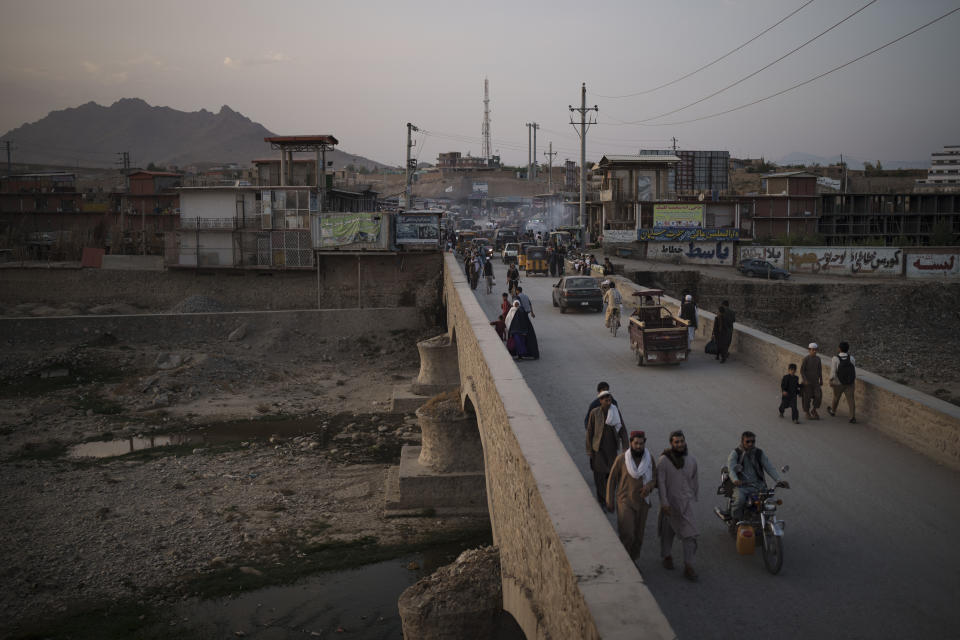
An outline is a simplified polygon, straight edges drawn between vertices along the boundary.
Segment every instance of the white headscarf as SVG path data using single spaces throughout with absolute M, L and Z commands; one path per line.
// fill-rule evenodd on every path
M 641 480 L 643 484 L 648 484 L 652 479 L 652 459 L 650 455 L 649 450 L 645 448 L 639 465 L 636 465 L 632 454 L 632 450 L 629 450 L 624 453 L 624 460 L 627 472 L 633 479 Z M 650 499 L 648 495 L 644 500 L 650 505 Z
M 505 318 L 505 324 L 508 330 L 518 308 L 520 308 L 520 302 L 517 300 L 513 301 L 513 305 Z
M 617 433 L 624 428 L 623 426 L 621 417 L 617 405 L 611 404 L 608 410 L 605 422 L 608 425 L 613 426 Z

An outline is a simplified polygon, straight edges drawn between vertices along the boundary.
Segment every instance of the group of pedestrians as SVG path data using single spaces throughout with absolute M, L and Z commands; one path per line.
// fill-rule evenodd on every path
M 529 359 L 539 359 L 540 355 L 538 342 L 532 319 L 536 317 L 531 299 L 516 282 L 508 274 L 508 279 L 511 283 L 512 298 L 508 292 L 502 292 L 500 313 L 496 321 L 490 322 L 499 336 L 505 343 L 509 353 L 517 360 Z
M 471 288 L 476 290 L 482 278 L 485 284 L 485 293 L 491 295 L 495 281 L 493 267 L 491 258 L 481 251 L 474 249 L 470 249 L 464 255 L 464 268 L 467 275 Z
M 797 377 L 797 364 L 791 363 L 781 381 L 781 402 L 778 410 L 780 417 L 784 417 L 785 409 L 790 409 L 793 423 L 799 424 L 799 412 L 796 399 L 801 398 L 803 412 L 807 420 L 819 420 L 820 416 L 818 411 L 822 403 L 822 386 L 824 381 L 822 362 L 818 353 L 819 345 L 812 341 L 808 346 L 808 354 L 801 362 Z M 832 403 L 825 409 L 830 416 L 835 416 L 841 398 L 846 398 L 849 411 L 849 423 L 856 423 L 856 410 L 855 393 L 856 371 L 855 359 L 849 352 L 849 344 L 845 341 L 838 344 L 838 352 L 831 360 L 830 372 L 827 380 L 833 391 Z
M 698 532 L 693 516 L 693 503 L 697 500 L 699 488 L 697 462 L 688 452 L 684 434 L 680 430 L 670 433 L 669 444 L 656 461 L 647 449 L 645 432 L 640 430 L 631 431 L 628 438 L 623 418 L 606 382 L 600 382 L 597 387 L 597 396 L 591 403 L 585 420 L 586 450 L 594 477 L 597 499 L 603 509 L 616 512 L 618 535 L 632 560 L 637 563 L 642 545 L 648 513 L 652 506 L 651 495 L 657 489 L 660 507 L 657 528 L 660 541 L 661 564 L 667 569 L 673 569 L 672 549 L 675 538 L 680 538 L 684 561 L 684 577 L 695 582 L 699 577 L 693 566 Z

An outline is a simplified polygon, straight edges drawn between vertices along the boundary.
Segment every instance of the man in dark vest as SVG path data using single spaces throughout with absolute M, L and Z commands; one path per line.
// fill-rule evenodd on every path
M 781 481 L 778 473 L 764 452 L 756 446 L 756 435 L 749 430 L 742 433 L 740 445 L 731 452 L 728 458 L 727 463 L 730 478 L 736 488 L 734 493 L 731 514 L 734 523 L 743 519 L 743 511 L 746 500 L 749 495 L 767 487 L 764 475 L 765 473 L 781 486 L 789 489 L 789 484 L 785 481 Z

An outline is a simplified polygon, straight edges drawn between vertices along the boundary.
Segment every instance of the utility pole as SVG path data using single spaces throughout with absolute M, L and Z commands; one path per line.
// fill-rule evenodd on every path
M 537 176 L 537 146 L 536 141 L 537 131 L 541 126 L 537 123 L 532 123 L 533 133 L 533 164 L 532 168 L 533 172 L 533 179 L 535 180 Z
M 549 144 L 549 151 L 543 154 L 548 157 L 548 191 L 552 194 L 552 162 L 553 156 L 557 155 L 557 152 L 552 152 L 552 140 Z
M 587 113 L 591 111 L 598 112 L 598 108 L 595 104 L 592 108 L 587 108 L 586 103 L 586 92 L 585 83 L 582 83 L 581 100 L 581 105 L 578 109 L 568 105 L 570 112 L 579 112 L 580 116 L 579 128 L 578 132 L 581 142 L 580 179 L 579 220 L 582 245 L 586 245 L 588 239 L 585 230 L 585 202 L 586 180 L 586 133 L 589 125 L 595 124 L 597 120 L 587 121 Z M 571 117 L 571 124 L 577 130 L 577 125 Z
M 12 141 L 8 140 L 2 141 L 6 147 L 7 165 L 7 173 L 8 175 L 12 173 L 11 151 L 11 147 Z
M 526 123 L 528 130 L 528 154 L 527 177 L 528 181 L 532 179 L 532 123 Z
M 411 170 L 416 168 L 416 159 L 411 159 L 411 150 L 415 143 L 412 139 L 412 132 L 418 132 L 419 130 L 416 126 L 408 122 L 407 125 L 406 166 L 405 197 L 405 210 L 412 209 L 412 184 L 411 182 L 413 174 Z
M 125 189 L 121 197 L 120 212 L 120 252 L 124 253 L 125 237 L 125 216 L 127 205 L 127 198 L 126 194 L 129 189 L 129 183 L 127 177 L 130 164 L 129 151 L 115 152 L 121 158 L 115 163 L 122 166 L 125 179 Z M 111 246 L 111 251 L 114 249 Z
M 672 150 L 675 151 L 677 150 L 677 139 L 675 136 L 671 138 L 672 142 Z

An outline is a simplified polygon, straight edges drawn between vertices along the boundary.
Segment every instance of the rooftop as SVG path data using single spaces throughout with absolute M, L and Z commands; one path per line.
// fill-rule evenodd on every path
M 281 136 L 266 137 L 264 140 L 272 145 L 281 146 L 298 146 L 321 145 L 337 145 L 339 142 L 333 135 L 319 135 Z
M 794 171 L 792 172 L 787 172 L 766 174 L 761 177 L 765 178 L 815 178 L 820 177 L 813 173 L 802 171 Z
M 599 167 L 608 164 L 653 164 L 680 163 L 681 159 L 675 155 L 662 155 L 651 154 L 647 155 L 604 155 L 598 163 Z

